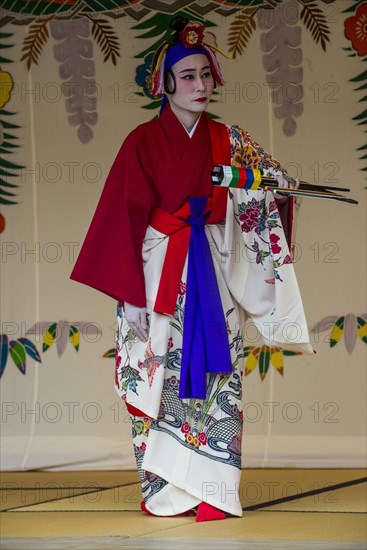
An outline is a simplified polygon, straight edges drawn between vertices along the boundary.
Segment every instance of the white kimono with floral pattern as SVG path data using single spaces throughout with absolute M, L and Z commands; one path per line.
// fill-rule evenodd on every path
M 243 417 L 242 388 L 244 357 L 242 333 L 245 321 L 249 318 L 259 332 L 259 345 L 266 344 L 291 350 L 312 353 L 301 299 L 289 251 L 280 219 L 278 208 L 272 194 L 263 190 L 249 191 L 234 189 L 228 195 L 226 219 L 221 224 L 204 226 L 212 254 L 227 327 L 233 370 L 231 374 L 207 373 L 207 396 L 205 400 L 178 398 L 186 288 L 187 258 L 183 273 L 174 317 L 155 313 L 153 309 L 169 237 L 148 226 L 143 245 L 144 270 L 146 285 L 149 343 L 140 342 L 124 320 L 123 309 L 118 306 L 118 329 L 116 355 L 116 389 L 121 398 L 146 413 L 146 417 L 132 417 L 134 450 L 142 485 L 143 496 L 147 509 L 158 516 L 175 515 L 191 509 L 204 501 L 230 514 L 241 517 L 242 511 L 239 495 Z M 232 163 L 237 165 L 236 156 L 247 157 L 246 165 L 256 168 L 257 161 L 266 162 L 269 169 L 279 166 L 244 132 L 236 127 L 228 127 L 230 139 Z

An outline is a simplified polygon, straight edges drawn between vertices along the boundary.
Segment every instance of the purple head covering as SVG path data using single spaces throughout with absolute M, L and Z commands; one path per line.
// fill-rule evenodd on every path
M 187 48 L 184 44 L 180 43 L 169 48 L 167 51 L 164 63 L 164 72 L 168 70 L 176 63 L 182 59 L 186 57 L 191 55 L 200 54 L 205 55 L 209 60 L 209 56 L 207 50 L 203 46 L 199 45 L 191 48 Z

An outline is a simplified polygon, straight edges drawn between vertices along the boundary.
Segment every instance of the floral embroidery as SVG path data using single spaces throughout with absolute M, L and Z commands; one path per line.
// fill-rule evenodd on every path
M 243 411 L 239 409 L 237 404 L 233 404 L 230 406 L 231 414 L 232 416 L 238 418 L 242 421 L 243 419 Z
M 200 444 L 205 445 L 207 444 L 207 437 L 205 433 L 204 432 L 200 432 L 198 435 L 198 437 Z
M 179 291 L 179 295 L 182 296 L 184 296 L 186 292 L 186 283 L 185 283 L 181 281 L 180 282 Z
M 231 164 L 238 167 L 246 167 L 256 169 L 260 166 L 265 169 L 270 168 L 280 168 L 280 163 L 276 160 L 255 141 L 251 138 L 250 134 L 236 126 L 227 126 L 230 142 Z
M 232 165 L 239 167 L 253 168 L 257 168 L 259 166 L 261 159 L 256 150 L 249 144 L 243 147 L 236 146 L 232 162 Z
M 269 210 L 269 215 L 274 212 L 278 213 L 278 208 L 276 204 L 275 200 L 274 200 L 270 202 L 268 212 Z
M 137 460 L 142 460 L 143 457 L 146 449 L 146 443 L 144 442 L 139 446 L 133 443 L 134 453 L 134 454 Z
M 118 370 L 121 363 L 122 358 L 118 355 L 118 350 L 116 347 L 115 352 L 115 383 L 118 389 L 120 386 L 118 376 Z
M 207 443 L 207 438 L 206 433 L 202 431 L 198 433 L 194 430 L 192 430 L 188 422 L 186 422 L 188 421 L 184 422 L 181 428 L 181 432 L 185 434 L 185 443 L 194 447 L 199 449 L 200 445 L 206 445 Z
M 138 370 L 131 367 L 130 364 L 125 365 L 120 371 L 120 377 L 122 381 L 121 390 L 126 391 L 128 389 L 132 391 L 138 396 L 137 387 L 137 383 L 142 381 L 141 377 Z
M 179 387 L 179 381 L 176 376 L 171 376 L 171 377 L 166 379 L 165 381 L 165 385 L 168 387 L 172 388 L 176 388 L 175 389 Z
M 265 200 L 258 201 L 254 198 L 247 203 L 241 203 L 239 206 L 239 219 L 241 223 L 241 230 L 247 233 L 253 230 L 255 230 L 257 234 L 261 234 L 261 232 L 265 229 L 265 225 L 264 218 L 261 214 L 265 207 Z
M 235 454 L 239 455 L 240 457 L 241 453 L 241 438 L 239 435 L 235 434 L 232 438 L 230 443 L 228 445 L 228 450 L 229 450 Z
M 184 422 L 181 428 L 181 432 L 185 433 L 185 434 L 190 432 L 191 429 L 189 424 L 187 423 L 189 422 Z
M 274 233 L 270 235 L 270 243 L 273 254 L 279 254 L 281 251 L 282 250 L 280 246 L 277 244 L 280 239 L 280 237 Z
M 189 445 L 191 445 L 197 448 L 201 445 L 200 444 L 198 437 L 193 435 L 192 433 L 188 433 L 186 434 L 185 435 L 185 442 Z

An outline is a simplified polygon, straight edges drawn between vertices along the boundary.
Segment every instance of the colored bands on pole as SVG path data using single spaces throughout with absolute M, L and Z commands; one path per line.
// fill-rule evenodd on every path
M 347 198 L 330 190 L 325 186 L 316 186 L 305 182 L 301 183 L 297 189 L 279 187 L 275 178 L 269 177 L 263 177 L 260 169 L 239 168 L 235 166 L 215 165 L 213 171 L 211 172 L 213 184 L 218 186 L 232 188 L 251 190 L 257 190 L 261 188 L 274 193 L 297 196 L 305 196 L 315 198 L 332 199 L 358 205 L 358 201 L 351 198 Z M 348 191 L 350 189 L 333 187 L 332 189 L 336 191 Z
M 223 180 L 222 178 L 219 184 L 219 179 L 218 180 L 219 185 L 225 187 L 236 188 L 240 188 L 250 190 L 256 190 L 259 188 L 261 181 L 261 174 L 260 170 L 256 170 L 244 168 L 240 168 L 233 166 L 222 166 L 223 172 Z M 220 178 L 219 173 L 218 178 Z

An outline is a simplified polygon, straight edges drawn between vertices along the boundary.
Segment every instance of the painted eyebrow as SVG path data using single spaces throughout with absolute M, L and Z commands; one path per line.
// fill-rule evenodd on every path
M 181 71 L 178 73 L 180 74 L 184 72 L 194 72 L 197 70 L 195 69 L 185 69 Z M 210 65 L 209 65 L 202 67 L 200 70 L 200 71 L 206 69 L 210 68 Z

